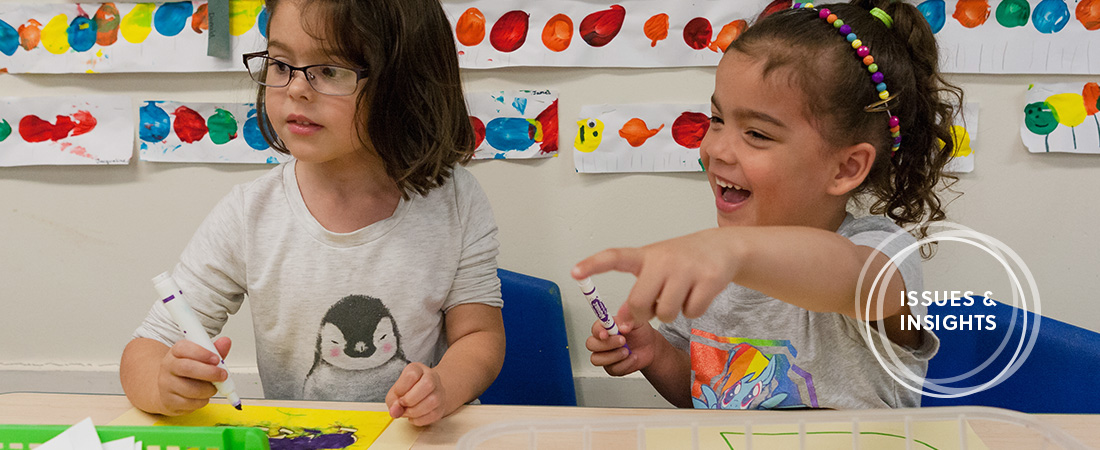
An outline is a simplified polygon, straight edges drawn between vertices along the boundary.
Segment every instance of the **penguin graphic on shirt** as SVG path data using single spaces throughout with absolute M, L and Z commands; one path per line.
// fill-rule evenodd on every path
M 303 398 L 321 400 L 382 401 L 386 393 L 408 363 L 400 346 L 400 336 L 393 316 L 380 299 L 361 295 L 351 295 L 341 299 L 330 308 L 322 320 L 317 341 L 314 363 L 306 377 L 303 390 Z

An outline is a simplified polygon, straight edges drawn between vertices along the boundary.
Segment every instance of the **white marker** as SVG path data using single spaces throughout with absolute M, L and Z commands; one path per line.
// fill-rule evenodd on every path
M 167 271 L 153 278 L 153 283 L 165 306 L 183 333 L 185 338 L 218 355 L 219 353 L 192 309 L 184 298 L 181 290 Z M 227 398 L 237 410 L 241 410 L 242 406 L 240 398 L 235 391 L 235 385 L 225 365 L 224 360 L 219 360 L 218 367 L 226 370 L 227 374 L 226 380 L 222 382 L 213 382 L 219 392 Z
M 578 284 L 586 298 L 590 303 L 592 309 L 600 322 L 609 335 L 621 335 L 613 318 L 609 313 L 605 305 L 600 299 L 593 282 L 590 277 L 578 281 Z M 628 350 L 630 348 L 624 345 Z

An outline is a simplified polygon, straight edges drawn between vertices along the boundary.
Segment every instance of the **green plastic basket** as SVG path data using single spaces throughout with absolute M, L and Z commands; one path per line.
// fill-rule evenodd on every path
M 209 450 L 271 450 L 266 433 L 260 429 L 248 427 L 188 427 L 166 426 L 97 426 L 96 430 L 102 442 L 131 437 L 141 441 L 146 450 L 155 450 L 150 447 L 162 450 L 186 450 L 190 449 Z M 44 443 L 71 427 L 66 425 L 0 425 L 0 449 L 6 450 L 15 449 L 31 450 L 31 446 Z

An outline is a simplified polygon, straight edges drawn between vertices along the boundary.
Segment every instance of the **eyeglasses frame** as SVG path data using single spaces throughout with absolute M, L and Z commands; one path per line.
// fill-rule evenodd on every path
M 250 78 L 255 82 L 266 87 L 280 88 L 287 87 L 293 80 L 294 72 L 300 71 L 307 82 L 313 90 L 324 95 L 337 96 L 346 96 L 354 94 L 354 91 L 347 94 L 329 94 L 318 90 L 314 87 L 306 70 L 315 67 L 335 67 L 352 71 L 357 75 L 356 83 L 368 77 L 368 69 L 358 69 L 332 64 L 316 64 L 299 67 L 280 61 L 279 62 L 289 67 L 290 71 L 286 84 L 282 85 L 273 85 L 258 81 L 253 78 L 250 71 Z M 249 66 L 248 61 L 254 58 L 261 57 L 265 59 L 278 61 L 270 56 L 268 51 L 260 51 L 242 54 L 242 61 L 247 70 Z

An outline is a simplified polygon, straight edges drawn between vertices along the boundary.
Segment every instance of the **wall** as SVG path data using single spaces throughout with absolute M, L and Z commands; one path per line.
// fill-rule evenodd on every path
M 204 215 L 234 184 L 246 182 L 270 169 L 266 166 L 144 163 L 135 158 L 129 166 L 0 168 L 0 386 L 0 392 L 25 390 L 117 392 L 117 364 L 121 351 L 155 297 L 150 278 L 172 266 Z M 501 267 L 553 280 L 562 288 L 573 363 L 583 404 L 661 405 L 641 377 L 610 383 L 602 370 L 591 367 L 583 344 L 594 318 L 568 273 L 575 262 L 605 247 L 642 245 L 715 225 L 713 203 L 702 174 L 578 174 L 573 170 L 571 148 L 580 107 L 585 104 L 645 102 L 706 102 L 713 90 L 713 68 L 667 69 L 516 68 L 463 72 L 468 91 L 549 88 L 559 93 L 563 150 L 557 158 L 528 161 L 482 161 L 469 165 L 491 199 L 500 229 Z M 976 171 L 962 176 L 955 188 L 965 194 L 949 204 L 949 218 L 1005 242 L 1029 265 L 1040 290 L 1042 314 L 1093 330 L 1100 330 L 1100 309 L 1095 307 L 1100 256 L 1096 226 L 1100 221 L 1100 155 L 1029 154 L 1018 138 L 1024 91 L 1031 82 L 1096 81 L 1098 77 L 953 75 L 949 78 L 966 89 L 968 101 L 980 102 Z M 94 93 L 131 96 L 137 106 L 140 99 L 250 102 L 254 86 L 243 73 L 210 74 L 0 75 L 0 96 L 53 96 Z M 926 266 L 926 289 L 1007 291 L 1006 276 L 990 257 L 964 245 L 946 244 Z M 236 343 L 227 363 L 243 373 L 254 373 L 254 348 L 247 305 L 224 330 Z M 633 283 L 630 275 L 610 274 L 595 278 L 610 307 L 617 308 Z M 1090 132 L 1088 122 L 1079 131 Z

